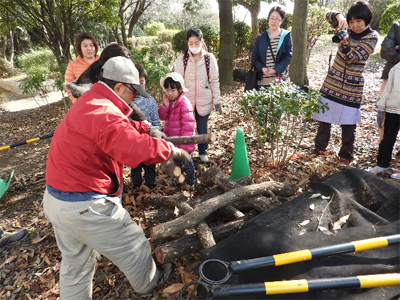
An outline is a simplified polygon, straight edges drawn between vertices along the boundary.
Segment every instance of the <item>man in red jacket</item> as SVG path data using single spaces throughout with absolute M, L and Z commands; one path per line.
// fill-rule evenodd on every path
M 140 87 L 139 74 L 132 61 L 124 57 L 113 57 L 105 63 L 100 74 L 101 80 L 79 98 L 66 115 L 56 130 L 49 150 L 46 175 L 46 188 L 43 201 L 44 211 L 53 226 L 58 246 L 62 254 L 60 274 L 60 299 L 92 299 L 92 283 L 95 267 L 95 261 L 98 254 L 104 255 L 122 270 L 136 292 L 142 294 L 149 293 L 171 273 L 170 269 L 158 270 L 151 255 L 149 243 L 141 230 L 121 204 L 121 196 L 123 185 L 123 166 L 137 167 L 140 163 L 151 164 L 164 162 L 170 158 L 187 161 L 190 156 L 184 151 L 163 140 L 152 138 L 149 134 L 150 128 L 147 123 L 128 120 L 133 111 L 128 104 L 139 94 L 147 96 L 146 92 Z

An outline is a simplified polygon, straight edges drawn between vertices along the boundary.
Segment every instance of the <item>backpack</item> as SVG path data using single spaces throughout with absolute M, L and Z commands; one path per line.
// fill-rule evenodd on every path
M 205 63 L 207 74 L 208 79 L 209 79 L 210 63 L 210 57 L 208 53 L 204 56 Z M 184 74 L 186 71 L 187 63 L 189 58 L 189 54 L 187 49 L 183 58 Z

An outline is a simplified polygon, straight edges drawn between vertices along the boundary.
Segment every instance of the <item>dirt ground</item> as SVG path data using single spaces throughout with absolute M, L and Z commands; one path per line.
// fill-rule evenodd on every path
M 0 254 L 0 299 L 47 299 L 55 300 L 59 295 L 58 276 L 61 258 L 52 230 L 42 211 L 41 201 L 45 187 L 45 171 L 47 155 L 51 138 L 0 152 L 0 178 L 7 179 L 12 169 L 16 171 L 10 188 L 0 201 L 0 229 L 11 234 L 25 228 L 29 231 L 29 238 L 8 248 Z M 336 172 L 341 168 L 336 159 L 336 154 L 340 145 L 340 128 L 334 128 L 328 154 L 323 157 L 311 158 L 307 156 L 313 148 L 313 141 L 317 122 L 310 120 L 308 131 L 297 156 L 285 169 L 277 171 L 268 164 L 268 144 L 260 144 L 255 131 L 256 125 L 242 113 L 238 101 L 243 92 L 243 83 L 235 83 L 222 90 L 222 106 L 224 113 L 221 117 L 213 112 L 210 119 L 210 130 L 217 134 L 217 141 L 210 146 L 209 153 L 210 163 L 202 164 L 195 152 L 194 157 L 198 181 L 205 169 L 213 165 L 219 166 L 225 173 L 230 175 L 236 128 L 244 129 L 252 178 L 255 183 L 270 180 L 294 183 L 298 194 L 305 190 L 312 180 L 324 178 Z M 61 101 L 35 109 L 12 112 L 0 111 L 0 131 L 1 145 L 7 145 L 52 133 L 67 112 L 64 102 Z M 355 159 L 351 166 L 367 169 L 375 165 L 378 140 L 375 106 L 378 96 L 380 84 L 380 73 L 384 63 L 379 59 L 374 59 L 369 65 L 366 71 L 365 102 L 362 108 L 362 123 L 357 129 Z M 108 259 L 102 258 L 99 262 L 94 280 L 93 299 L 175 299 L 176 294 L 159 291 L 152 296 L 141 298 L 134 293 L 123 274 Z M 124 204 L 135 220 L 148 232 L 143 215 L 144 210 L 151 209 L 140 200 L 149 195 L 159 196 L 173 194 L 182 190 L 158 170 L 157 187 L 153 192 L 144 187 L 135 190 L 130 187 L 129 168 L 125 173 Z M 192 254 L 176 261 L 177 269 L 171 279 L 164 287 L 176 291 L 182 282 L 194 276 L 199 258 L 199 254 Z M 328 67 L 329 49 L 321 48 L 311 57 L 309 73 L 310 87 L 317 88 L 321 85 Z M 389 178 L 390 174 L 400 169 L 399 159 L 394 159 L 391 170 L 378 175 L 397 184 L 400 182 Z M 198 197 L 205 192 L 204 186 L 199 181 L 194 193 L 186 192 L 194 198 Z M 238 63 L 239 68 L 248 69 L 248 60 Z

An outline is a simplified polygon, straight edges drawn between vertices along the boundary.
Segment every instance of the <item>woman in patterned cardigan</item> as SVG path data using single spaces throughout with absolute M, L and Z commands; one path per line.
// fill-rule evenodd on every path
M 348 37 L 344 37 L 340 42 L 333 65 L 330 68 L 321 89 L 322 96 L 320 100 L 330 108 L 313 115 L 314 118 L 320 122 L 315 141 L 315 148 L 312 153 L 312 156 L 324 154 L 329 143 L 331 124 L 341 125 L 342 129 L 342 145 L 338 154 L 340 162 L 345 164 L 349 164 L 353 158 L 354 145 L 356 124 L 361 124 L 361 115 L 360 106 L 362 101 L 363 93 L 364 79 L 362 74 L 369 56 L 373 53 L 378 40 L 378 33 L 369 27 L 373 14 L 372 8 L 368 2 L 364 1 L 357 1 L 352 5 L 347 14 L 346 19 L 341 13 L 335 12 L 329 12 L 326 17 L 331 25 L 338 30 L 348 30 Z

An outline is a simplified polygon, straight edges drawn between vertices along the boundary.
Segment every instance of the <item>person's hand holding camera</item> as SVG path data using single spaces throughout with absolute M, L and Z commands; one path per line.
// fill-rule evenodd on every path
M 346 18 L 340 13 L 336 15 L 336 20 L 338 21 L 338 25 L 336 29 L 338 31 L 343 30 L 347 30 L 349 26 L 348 26 Z

